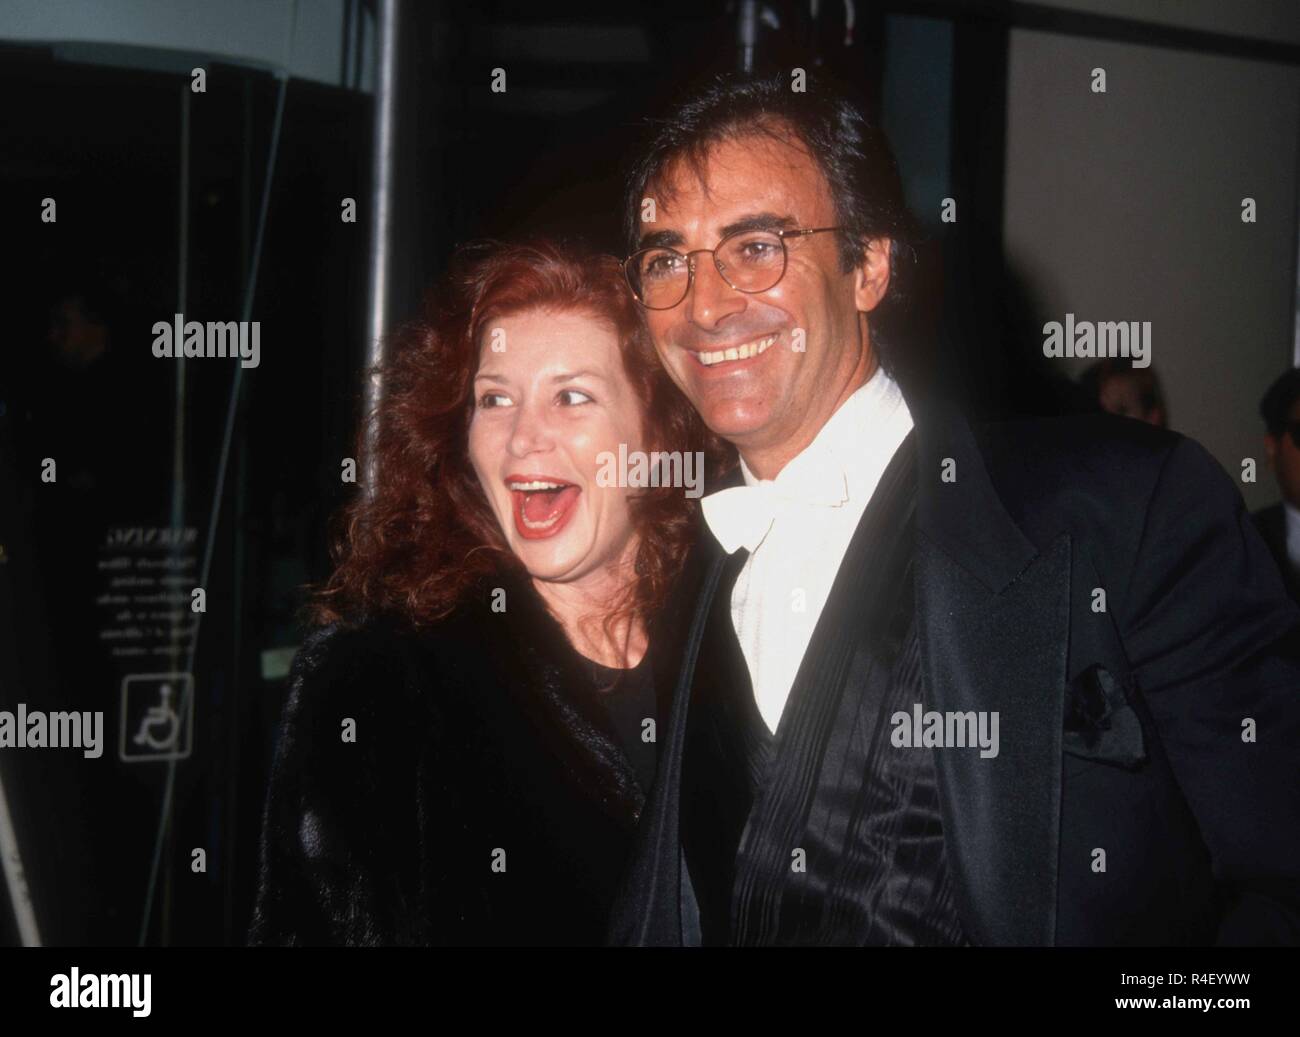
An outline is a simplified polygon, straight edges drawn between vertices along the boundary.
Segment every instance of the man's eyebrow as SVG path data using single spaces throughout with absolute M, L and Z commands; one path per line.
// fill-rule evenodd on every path
M 660 230 L 652 232 L 640 238 L 638 245 L 638 249 L 661 247 L 675 247 L 681 245 L 684 240 L 681 234 L 675 231 Z
M 719 239 L 733 233 L 751 231 L 775 231 L 796 228 L 799 222 L 790 216 L 782 216 L 767 211 L 744 216 L 722 227 L 719 233 Z M 666 230 L 653 232 L 641 238 L 639 244 L 639 248 L 666 247 L 679 247 L 685 241 L 679 232 Z
M 775 231 L 795 228 L 799 223 L 791 216 L 782 216 L 769 212 L 763 212 L 745 216 L 721 228 L 721 236 L 748 231 Z

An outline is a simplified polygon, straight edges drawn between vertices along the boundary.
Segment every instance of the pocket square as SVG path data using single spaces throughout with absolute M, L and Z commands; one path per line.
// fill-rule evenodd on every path
M 1145 743 L 1141 723 L 1129 700 L 1124 683 L 1107 669 L 1094 663 L 1073 680 L 1068 690 L 1063 738 L 1063 750 L 1074 756 L 1134 769 L 1146 761 Z

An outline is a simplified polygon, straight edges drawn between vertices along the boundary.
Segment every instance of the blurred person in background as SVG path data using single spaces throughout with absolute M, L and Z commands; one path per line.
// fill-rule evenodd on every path
M 1102 411 L 1124 417 L 1134 418 L 1160 428 L 1168 428 L 1168 414 L 1160 381 L 1153 368 L 1134 368 L 1130 359 L 1121 357 L 1104 359 L 1090 366 L 1081 377 L 1080 383 L 1087 399 Z
M 1261 401 L 1260 410 L 1266 428 L 1264 437 L 1267 460 L 1276 478 L 1282 497 L 1280 502 L 1257 511 L 1253 516 L 1269 548 L 1277 561 L 1287 587 L 1293 598 L 1300 604 L 1300 368 L 1293 368 L 1285 373 L 1272 384 Z

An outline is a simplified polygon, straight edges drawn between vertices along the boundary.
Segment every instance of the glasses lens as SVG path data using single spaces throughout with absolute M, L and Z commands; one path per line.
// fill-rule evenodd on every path
M 631 257 L 626 266 L 632 289 L 643 304 L 650 308 L 669 308 L 679 303 L 686 293 L 689 281 L 688 261 L 685 256 L 671 249 L 663 248 L 651 248 L 636 253 Z
M 746 292 L 760 292 L 772 288 L 781 278 L 785 270 L 786 255 L 783 241 L 777 234 L 763 231 L 747 231 L 730 236 L 721 243 L 714 254 L 724 276 L 733 287 Z

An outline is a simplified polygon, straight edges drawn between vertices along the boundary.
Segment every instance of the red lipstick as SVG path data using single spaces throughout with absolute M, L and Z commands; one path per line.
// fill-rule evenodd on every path
M 577 485 L 555 477 L 537 474 L 526 475 L 511 474 L 504 480 L 511 493 L 516 530 L 522 538 L 531 540 L 544 539 L 557 535 L 567 524 L 575 510 L 581 490 Z

